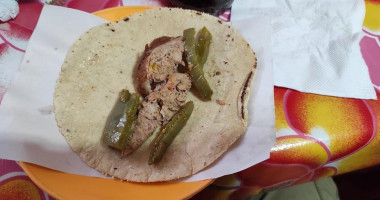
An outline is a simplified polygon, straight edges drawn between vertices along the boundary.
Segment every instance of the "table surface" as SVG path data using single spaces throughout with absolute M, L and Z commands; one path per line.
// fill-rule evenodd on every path
M 366 15 L 363 25 L 364 36 L 360 43 L 361 52 L 370 72 L 370 76 L 377 94 L 378 100 L 367 100 L 333 97 L 304 93 L 289 89 L 276 87 L 274 92 L 276 123 L 276 144 L 272 149 L 270 159 L 260 163 L 238 173 L 219 178 L 211 185 L 197 195 L 192 199 L 239 199 L 266 190 L 286 187 L 318 179 L 322 177 L 333 176 L 373 166 L 380 164 L 380 105 L 380 65 L 378 61 L 380 53 L 380 0 L 366 0 Z M 16 19 L 0 24 L 0 102 L 16 72 L 25 52 L 26 46 L 36 24 L 43 5 L 45 1 L 30 0 L 20 2 L 20 14 Z M 32 182 L 15 161 L 5 160 L 0 159 L 0 199 L 23 199 L 27 197 L 31 199 L 54 199 Z M 125 0 L 57 0 L 49 3 L 81 10 L 88 12 L 94 12 L 102 9 L 126 5 Z M 166 0 L 140 0 L 144 5 L 169 6 Z M 220 19 L 228 20 L 230 12 L 226 12 Z

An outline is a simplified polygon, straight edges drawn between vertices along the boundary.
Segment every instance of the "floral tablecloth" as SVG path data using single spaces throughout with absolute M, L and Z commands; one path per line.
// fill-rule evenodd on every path
M 291 186 L 324 177 L 337 175 L 373 166 L 380 164 L 380 26 L 380 0 L 366 0 L 366 15 L 363 25 L 364 38 L 360 42 L 361 52 L 370 72 L 370 76 L 377 93 L 378 100 L 368 100 L 341 98 L 303 93 L 284 88 L 275 87 L 275 101 L 276 131 L 277 141 L 271 152 L 271 158 L 238 173 L 217 179 L 214 183 L 194 197 L 194 199 L 239 199 L 262 191 Z M 61 0 L 49 1 L 25 0 L 19 2 L 20 12 L 17 18 L 6 23 L 0 23 L 0 102 L 12 80 L 22 60 L 29 39 L 38 20 L 42 7 L 46 3 L 92 12 L 106 8 L 126 5 L 127 0 Z M 15 161 L 5 160 L 0 159 L 0 199 L 53 199 L 32 182 Z M 146 5 L 165 6 L 170 6 L 166 0 L 139 0 Z M 228 11 L 219 17 L 228 22 L 230 12 Z

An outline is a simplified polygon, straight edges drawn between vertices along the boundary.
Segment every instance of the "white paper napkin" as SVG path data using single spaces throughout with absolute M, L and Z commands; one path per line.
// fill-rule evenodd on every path
M 273 60 L 274 82 L 276 86 L 286 87 L 305 92 L 342 97 L 347 97 L 367 99 L 376 99 L 376 95 L 368 73 L 368 69 L 361 55 L 359 43 L 362 37 L 362 24 L 365 13 L 365 6 L 363 0 L 269 0 L 236 0 L 233 5 L 231 19 L 232 26 L 237 21 L 255 16 L 272 16 L 272 40 Z
M 53 111 L 53 95 L 55 84 L 67 51 L 73 42 L 83 33 L 91 27 L 101 24 L 107 21 L 87 13 L 62 7 L 44 6 L 39 21 L 31 38 L 22 64 L 13 84 L 9 88 L 0 107 L 0 158 L 17 160 L 29 162 L 65 172 L 82 175 L 104 177 L 99 173 L 86 165 L 71 149 L 64 138 L 60 133 L 56 123 Z M 215 178 L 242 170 L 257 163 L 269 158 L 270 150 L 275 142 L 273 92 L 273 81 L 270 57 L 270 21 L 266 19 L 257 19 L 252 22 L 261 30 L 250 33 L 252 29 L 243 29 L 241 33 L 256 42 L 250 41 L 251 46 L 256 50 L 258 61 L 258 68 L 253 82 L 249 109 L 250 113 L 248 130 L 241 141 L 237 144 L 212 166 L 184 181 L 194 181 Z M 237 27 L 241 28 L 245 27 L 244 20 Z

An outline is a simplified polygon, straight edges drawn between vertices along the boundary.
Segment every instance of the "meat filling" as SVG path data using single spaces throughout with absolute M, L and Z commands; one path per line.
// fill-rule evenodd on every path
M 163 125 L 165 125 L 179 109 L 185 102 L 187 96 L 187 92 L 191 86 L 191 77 L 187 74 L 178 73 L 174 73 L 168 75 L 166 84 L 158 89 L 157 91 L 154 91 L 147 96 L 146 98 L 148 102 L 158 102 L 161 108 L 160 113 L 162 118 Z
M 170 38 L 168 37 L 162 37 L 153 41 L 150 45 L 145 47 L 144 55 L 138 69 L 139 92 L 146 97 L 141 105 L 134 128 L 134 131 L 130 139 L 129 148 L 123 151 L 122 155 L 126 155 L 132 152 L 140 146 L 158 127 L 166 124 L 185 102 L 188 90 L 191 88 L 191 77 L 185 73 L 180 73 L 176 70 L 179 64 L 184 64 L 182 60 L 182 55 L 184 51 L 184 46 L 183 37 Z
M 166 81 L 168 75 L 176 72 L 179 64 L 183 64 L 182 57 L 184 50 L 184 46 L 183 37 L 180 36 L 175 38 L 163 37 L 155 39 L 150 45 L 146 45 L 144 55 L 138 68 L 138 74 L 139 90 L 141 94 L 145 96 L 149 94 L 154 88 L 154 83 L 158 83 Z

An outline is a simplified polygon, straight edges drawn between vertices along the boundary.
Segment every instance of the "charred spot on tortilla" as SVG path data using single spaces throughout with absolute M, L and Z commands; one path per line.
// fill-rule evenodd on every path
M 244 84 L 241 95 L 241 115 L 242 119 L 245 119 L 245 101 L 247 98 L 246 96 L 247 92 L 248 91 L 246 91 L 248 87 L 252 77 L 253 72 L 251 71 L 248 76 Z
M 217 98 L 216 103 L 217 103 L 222 106 L 227 104 L 223 101 L 218 99 Z

